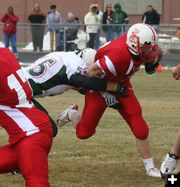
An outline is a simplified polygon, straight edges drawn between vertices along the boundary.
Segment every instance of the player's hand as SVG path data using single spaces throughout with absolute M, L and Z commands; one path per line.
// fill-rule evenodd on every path
M 104 95 L 102 95 L 104 99 L 107 106 L 114 109 L 119 109 L 120 107 L 120 105 L 115 96 L 112 95 L 106 92 L 104 93 L 102 94 Z
M 127 93 L 127 89 L 125 85 L 121 84 L 117 84 L 117 87 L 115 91 L 113 92 L 116 94 L 123 97 L 127 97 L 128 96 Z
M 80 94 L 85 95 L 88 90 L 84 88 L 83 89 L 82 87 L 78 89 L 78 91 Z
M 173 76 L 175 80 L 180 80 L 180 65 L 178 65 L 173 71 Z

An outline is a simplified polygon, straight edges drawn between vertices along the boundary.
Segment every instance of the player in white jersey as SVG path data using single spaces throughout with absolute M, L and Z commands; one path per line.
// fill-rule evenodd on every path
M 88 77 L 87 72 L 88 65 L 92 63 L 94 59 L 96 52 L 95 50 L 87 48 L 81 51 L 69 52 L 53 52 L 46 55 L 37 60 L 32 64 L 24 69 L 26 76 L 30 83 L 33 90 L 33 95 L 43 97 L 49 95 L 55 95 L 60 94 L 69 89 L 76 89 L 83 88 L 89 90 L 104 91 L 109 90 L 107 91 L 112 91 L 118 94 L 123 94 L 125 90 L 124 86 L 120 85 L 116 83 L 108 82 L 104 79 L 102 79 L 95 77 Z M 111 98 L 114 97 L 107 94 L 105 100 L 108 106 L 116 106 L 116 101 Z M 98 75 L 99 77 L 102 75 Z

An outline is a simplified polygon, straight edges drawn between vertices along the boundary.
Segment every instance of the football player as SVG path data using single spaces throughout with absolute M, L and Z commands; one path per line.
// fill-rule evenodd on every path
M 114 40 L 103 47 L 96 53 L 95 63 L 92 64 L 88 70 L 88 74 L 91 76 L 95 76 L 98 74 L 106 80 L 115 82 L 119 84 L 123 84 L 127 88 L 126 93 L 123 97 L 119 95 L 118 96 L 114 95 L 118 101 L 119 105 L 121 106 L 118 110 L 119 114 L 123 117 L 131 129 L 132 132 L 136 139 L 137 146 L 143 160 L 145 168 L 146 174 L 149 176 L 157 177 L 161 177 L 159 170 L 154 167 L 154 164 L 150 149 L 148 138 L 149 132 L 148 126 L 144 119 L 142 115 L 142 110 L 140 105 L 134 93 L 130 82 L 130 78 L 134 75 L 135 72 L 139 70 L 141 64 L 145 65 L 146 72 L 150 74 L 155 72 L 159 62 L 162 56 L 162 52 L 157 42 L 157 35 L 155 31 L 151 26 L 144 24 L 139 24 L 132 25 L 127 33 Z M 76 129 L 76 133 L 77 137 L 81 139 L 85 139 L 90 137 L 94 134 L 100 119 L 104 112 L 106 108 L 104 101 L 99 92 L 87 92 L 85 96 L 85 103 L 82 115 L 75 109 L 71 107 L 66 110 L 60 114 L 59 119 L 59 125 L 62 126 L 68 122 L 68 121 L 72 121 Z
M 28 78 L 30 84 L 33 89 L 33 96 L 39 97 L 50 96 L 60 94 L 69 89 L 75 89 L 79 90 L 79 88 L 98 91 L 112 91 L 118 94 L 124 94 L 125 90 L 124 86 L 118 83 L 108 82 L 105 80 L 96 77 L 99 75 L 97 75 L 94 77 L 88 77 L 87 71 L 88 67 L 94 60 L 96 52 L 95 50 L 88 48 L 84 49 L 73 52 L 53 52 L 46 55 L 38 59 L 33 63 L 29 66 L 23 69 L 25 73 L 26 78 Z
M 180 158 L 180 129 L 179 129 L 176 139 L 175 143 L 169 153 L 165 156 L 160 168 L 161 174 L 163 178 L 166 174 L 173 172 L 177 173 L 180 172 L 180 168 L 175 169 L 176 164 L 177 162 Z M 173 71 L 173 76 L 175 80 L 180 80 L 180 65 L 178 65 Z
M 0 173 L 11 172 L 18 169 L 21 173 L 25 181 L 27 187 L 50 187 L 48 180 L 48 154 L 50 150 L 52 142 L 52 129 L 50 124 L 49 117 L 43 112 L 34 107 L 31 101 L 32 95 L 32 90 L 30 87 L 28 82 L 23 75 L 21 68 L 15 56 L 11 53 L 9 49 L 5 48 L 0 48 L 0 116 L 0 122 L 1 126 L 5 129 L 9 137 L 9 144 L 0 147 Z
M 28 80 L 30 84 L 33 91 L 33 97 L 42 97 L 55 95 L 60 94 L 70 89 L 74 89 L 83 92 L 87 89 L 90 90 L 104 91 L 108 90 L 113 92 L 119 95 L 124 95 L 126 91 L 124 85 L 119 84 L 111 82 L 106 82 L 108 81 L 98 78 L 97 79 L 98 74 L 94 77 L 88 77 L 87 72 L 88 67 L 94 60 L 96 52 L 94 49 L 89 48 L 85 48 L 85 49 L 72 52 L 53 52 L 46 55 L 38 59 L 33 63 L 29 66 L 23 69 L 24 75 Z M 120 107 L 119 106 L 118 102 L 114 96 L 106 92 L 102 92 L 102 96 L 104 99 L 107 106 L 115 109 Z M 52 125 L 53 131 L 53 138 L 57 135 L 58 130 L 56 124 L 53 119 L 49 116 Z M 34 99 L 32 101 L 36 107 L 48 114 L 47 110 L 39 103 Z

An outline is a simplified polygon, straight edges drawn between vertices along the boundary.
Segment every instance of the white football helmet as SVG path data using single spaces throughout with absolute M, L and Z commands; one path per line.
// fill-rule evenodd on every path
M 75 51 L 76 55 L 80 56 L 86 64 L 88 66 L 92 64 L 94 62 L 96 53 L 97 53 L 97 51 L 91 48 L 85 48 L 85 49 L 77 51 Z
M 130 52 L 134 55 L 136 55 L 138 56 L 143 60 L 147 62 L 152 62 L 155 57 L 156 55 L 157 57 L 158 39 L 156 32 L 150 25 L 141 23 L 137 23 L 137 24 L 132 25 L 129 29 L 127 33 L 126 43 Z

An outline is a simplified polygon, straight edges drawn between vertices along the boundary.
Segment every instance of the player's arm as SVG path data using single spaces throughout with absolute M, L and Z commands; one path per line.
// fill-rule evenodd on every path
M 70 81 L 71 85 L 77 87 L 82 87 L 88 90 L 101 91 L 111 91 L 121 95 L 124 95 L 125 89 L 125 87 L 120 85 L 116 83 L 108 82 L 106 80 L 95 77 L 87 77 L 83 75 L 77 74 L 73 74 L 72 76 L 71 74 Z

